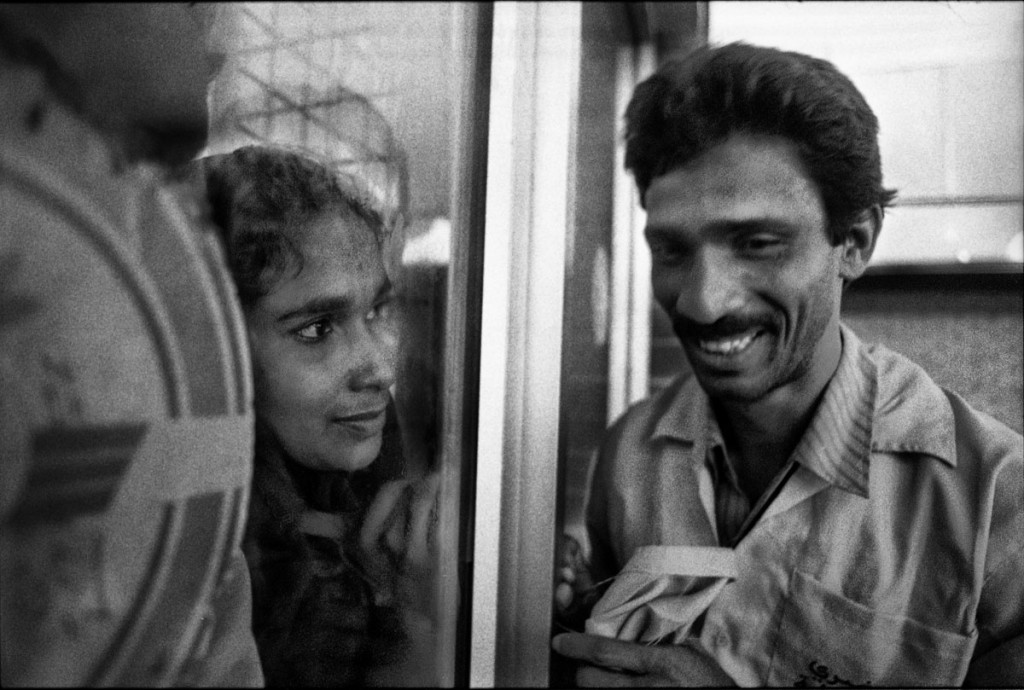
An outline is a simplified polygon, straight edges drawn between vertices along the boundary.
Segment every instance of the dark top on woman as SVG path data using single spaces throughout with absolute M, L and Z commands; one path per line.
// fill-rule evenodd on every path
M 251 575 L 253 598 L 253 627 L 267 686 L 351 686 L 368 684 L 374 670 L 395 663 L 405 652 L 408 641 L 402 629 L 400 608 L 393 602 L 393 585 L 388 576 L 367 566 L 358 546 L 358 533 L 366 513 L 382 484 L 401 476 L 403 468 L 400 436 L 392 403 L 388 408 L 381 453 L 369 467 L 355 472 L 311 470 L 286 457 L 279 445 L 257 424 L 253 484 L 248 523 L 243 548 Z

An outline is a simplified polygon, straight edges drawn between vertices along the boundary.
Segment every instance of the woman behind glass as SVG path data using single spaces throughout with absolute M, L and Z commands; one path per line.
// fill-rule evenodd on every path
M 256 421 L 253 488 L 244 548 L 253 583 L 253 627 L 268 685 L 355 685 L 409 682 L 408 669 L 423 683 L 429 664 L 431 580 L 427 547 L 437 478 L 408 478 L 390 389 L 395 381 L 397 334 L 392 312 L 393 289 L 384 266 L 382 247 L 387 231 L 382 218 L 352 180 L 310 157 L 285 149 L 251 146 L 200 161 L 213 215 L 224 234 L 229 263 L 243 307 L 252 357 Z

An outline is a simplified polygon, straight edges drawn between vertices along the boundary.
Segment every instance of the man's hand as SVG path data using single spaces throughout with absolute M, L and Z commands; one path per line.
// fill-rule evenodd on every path
M 1024 635 L 1010 639 L 971 662 L 964 684 L 967 687 L 1024 687 Z
M 559 545 L 559 566 L 555 591 L 555 602 L 556 620 L 564 629 L 581 631 L 590 611 L 600 594 L 592 579 L 579 542 L 569 534 L 562 534 Z
M 652 646 L 577 633 L 566 633 L 555 637 L 552 644 L 557 653 L 584 663 L 577 673 L 577 684 L 581 687 L 642 687 L 661 686 L 670 687 L 735 686 L 735 682 L 721 669 L 717 662 L 696 643 L 668 646 Z

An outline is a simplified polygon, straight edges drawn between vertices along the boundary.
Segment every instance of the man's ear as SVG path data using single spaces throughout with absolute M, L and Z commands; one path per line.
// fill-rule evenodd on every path
M 878 235 L 881 229 L 883 214 L 881 207 L 877 204 L 865 210 L 853 220 L 847 230 L 847 234 L 842 245 L 843 249 L 840 267 L 840 276 L 848 283 L 861 276 L 867 267 L 874 250 Z

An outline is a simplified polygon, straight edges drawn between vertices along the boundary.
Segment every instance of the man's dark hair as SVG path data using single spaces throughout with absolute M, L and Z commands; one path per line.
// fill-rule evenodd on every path
M 882 186 L 877 119 L 856 86 L 829 62 L 812 56 L 737 42 L 719 47 L 705 46 L 661 66 L 654 75 L 638 85 L 626 110 L 625 167 L 633 173 L 642 201 L 653 179 L 689 162 L 736 133 L 783 136 L 795 145 L 807 175 L 816 184 L 827 211 L 831 243 L 838 244 L 844 239 L 851 220 L 877 203 L 883 209 L 890 204 L 897 193 Z
M 286 269 L 302 270 L 303 258 L 298 246 L 301 238 L 298 234 L 307 223 L 326 212 L 363 221 L 382 243 L 389 230 L 368 193 L 355 178 L 336 170 L 327 162 L 288 148 L 252 145 L 240 148 L 230 153 L 207 157 L 195 162 L 192 172 L 202 178 L 213 221 L 221 233 L 230 269 L 243 306 L 251 306 L 268 292 Z

